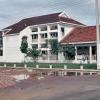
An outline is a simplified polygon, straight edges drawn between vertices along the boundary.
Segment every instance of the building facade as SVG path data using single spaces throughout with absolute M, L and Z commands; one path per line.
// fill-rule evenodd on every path
M 24 56 L 21 52 L 20 49 L 21 41 L 23 36 L 27 36 L 28 37 L 27 42 L 28 40 L 28 47 L 30 48 L 33 46 L 42 51 L 42 56 L 37 60 L 41 61 L 45 61 L 48 62 L 52 61 L 56 61 L 56 58 L 55 56 L 50 53 L 50 50 L 49 43 L 47 47 L 46 42 L 47 40 L 51 40 L 55 39 L 63 45 L 74 45 L 75 47 L 75 60 L 71 62 L 74 62 L 79 63 L 85 56 L 87 62 L 93 63 L 96 62 L 96 40 L 95 34 L 96 36 L 95 27 L 92 28 L 92 26 L 90 27 L 87 26 L 67 16 L 65 12 L 59 12 L 61 13 L 57 13 L 40 16 L 28 18 L 22 20 L 10 26 L 3 29 L 1 33 L 0 31 L 1 36 L 2 44 L 0 48 L 0 62 L 23 62 L 24 58 Z M 58 59 L 57 61 L 66 62 L 66 60 L 61 52 L 58 55 Z M 30 59 L 27 59 L 27 61 L 30 61 Z M 90 38 L 92 35 L 93 39 Z M 93 31 L 90 30 L 92 29 Z
M 97 52 L 96 39 L 96 26 L 87 26 L 85 27 L 79 27 L 74 29 L 69 35 L 65 36 L 63 40 L 62 39 L 62 44 L 66 45 L 67 44 L 74 45 L 76 51 L 75 56 L 75 62 L 82 62 L 82 58 L 83 59 L 85 63 L 96 63 L 97 56 Z

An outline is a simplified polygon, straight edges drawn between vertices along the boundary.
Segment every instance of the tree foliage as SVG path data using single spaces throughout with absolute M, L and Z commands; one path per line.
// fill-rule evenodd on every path
M 66 45 L 65 47 L 64 45 L 63 52 L 63 53 L 66 59 L 69 60 L 73 60 L 75 57 L 75 48 L 74 47 L 70 45 Z
M 22 39 L 21 43 L 20 50 L 24 55 L 24 63 L 25 65 L 25 60 L 28 47 L 27 38 L 27 36 L 23 36 Z
M 33 45 L 31 49 L 30 47 L 27 52 L 27 56 L 32 58 L 35 63 L 37 59 L 40 55 L 40 50 L 37 50 Z
M 24 36 L 22 38 L 20 49 L 21 52 L 25 54 L 27 53 L 28 43 L 27 42 L 27 38 L 28 37 Z
M 61 46 L 59 42 L 58 44 L 58 42 L 55 38 L 55 40 L 50 40 L 51 49 L 51 53 L 57 55 L 58 55 L 58 54 L 61 50 Z

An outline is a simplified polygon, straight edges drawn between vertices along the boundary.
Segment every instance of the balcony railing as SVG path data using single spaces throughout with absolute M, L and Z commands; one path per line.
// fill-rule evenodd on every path
M 77 55 L 77 59 L 79 60 L 83 60 L 81 59 L 85 60 L 89 60 L 89 55 Z M 96 60 L 96 55 L 92 55 L 92 60 Z
M 38 42 L 38 39 L 32 39 L 32 42 Z
M 46 42 L 47 38 L 41 38 L 40 42 L 41 41 L 42 42 Z

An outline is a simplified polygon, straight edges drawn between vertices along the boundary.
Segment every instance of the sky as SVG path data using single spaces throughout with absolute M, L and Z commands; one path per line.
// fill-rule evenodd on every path
M 2 29 L 21 20 L 21 19 L 35 16 L 44 15 L 52 13 L 55 13 L 65 11 L 67 15 L 68 16 L 78 21 L 79 21 L 84 24 L 89 25 L 95 25 L 96 21 L 95 20 L 95 0 L 0 0 L 0 29 Z M 99 2 L 99 6 L 100 6 L 100 0 L 98 0 Z M 100 7 L 99 7 L 99 11 L 100 11 Z

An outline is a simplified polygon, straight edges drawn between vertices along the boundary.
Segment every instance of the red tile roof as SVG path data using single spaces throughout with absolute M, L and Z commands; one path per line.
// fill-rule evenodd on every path
M 62 21 L 69 23 L 81 25 L 85 25 L 79 22 L 74 20 L 75 19 L 67 18 L 59 16 L 61 13 L 60 11 L 60 13 L 56 13 L 47 15 L 40 16 L 28 18 L 22 20 L 17 23 L 5 28 L 6 29 L 13 29 L 6 34 L 11 34 L 18 33 L 26 27 L 31 25 L 35 25 L 49 23 L 57 22 Z
M 89 42 L 96 41 L 96 26 L 89 26 L 87 27 L 82 27 L 76 28 L 73 30 L 72 31 L 69 35 L 65 36 L 65 38 L 60 42 L 63 43 L 70 43 L 83 42 Z

